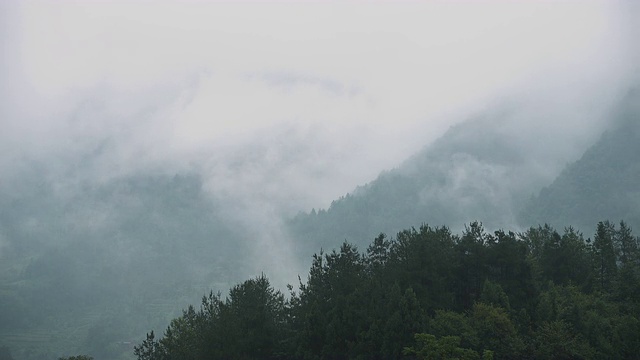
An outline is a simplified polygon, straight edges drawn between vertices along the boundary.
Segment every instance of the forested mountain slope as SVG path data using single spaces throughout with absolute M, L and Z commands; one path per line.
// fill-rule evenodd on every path
M 572 224 L 590 233 L 594 230 L 593 225 L 603 219 L 625 220 L 633 228 L 640 228 L 640 109 L 638 105 L 640 101 L 639 90 L 630 92 L 624 105 L 620 109 L 614 125 L 602 135 L 598 142 L 588 149 L 579 160 L 567 166 L 552 184 L 542 190 L 539 195 L 531 199 L 521 213 L 519 221 L 523 224 L 547 223 L 557 226 Z
M 377 235 L 376 231 L 391 234 L 419 223 L 445 224 L 455 230 L 461 230 L 464 224 L 480 219 L 488 229 L 513 228 L 526 228 L 531 225 L 549 223 L 559 227 L 571 224 L 591 233 L 595 224 L 602 219 L 625 220 L 634 227 L 640 226 L 640 157 L 638 91 L 630 91 L 627 97 L 601 119 L 608 129 L 596 144 L 597 137 L 587 142 L 573 154 L 562 146 L 572 142 L 571 137 L 595 126 L 592 118 L 579 120 L 559 117 L 554 121 L 576 125 L 562 136 L 551 129 L 520 128 L 522 110 L 516 109 L 488 112 L 452 127 L 441 137 L 395 169 L 383 173 L 372 182 L 333 202 L 329 208 L 300 214 L 289 222 L 291 234 L 308 252 L 319 246 L 329 248 L 344 240 L 363 245 Z M 532 112 L 542 120 L 543 113 Z
M 25 165 L 29 170 L 17 177 L 16 184 L 4 184 L 0 197 L 0 345 L 8 345 L 16 359 L 36 359 L 53 358 L 73 351 L 89 353 L 100 359 L 116 359 L 122 354 L 131 355 L 131 345 L 148 325 L 162 326 L 181 309 L 184 303 L 198 299 L 206 289 L 226 287 L 243 276 L 240 255 L 247 252 L 237 240 L 238 235 L 224 218 L 219 205 L 204 193 L 199 177 L 193 174 L 181 175 L 152 174 L 129 176 L 98 182 L 52 179 L 42 165 Z
M 384 172 L 372 182 L 333 202 L 328 209 L 301 214 L 288 223 L 293 236 L 300 243 L 310 245 L 305 252 L 313 251 L 320 246 L 329 248 L 344 240 L 363 245 L 380 232 L 394 234 L 402 229 L 422 223 L 445 224 L 455 230 L 461 230 L 464 224 L 481 218 L 486 228 L 493 229 L 515 226 L 515 217 L 525 200 L 552 179 L 553 167 L 550 160 L 546 163 L 551 170 L 541 173 L 539 163 L 550 157 L 538 149 L 531 150 L 532 141 L 526 129 L 518 130 L 518 112 L 512 108 L 507 110 L 488 112 L 452 127 L 440 138 L 403 163 L 398 168 Z

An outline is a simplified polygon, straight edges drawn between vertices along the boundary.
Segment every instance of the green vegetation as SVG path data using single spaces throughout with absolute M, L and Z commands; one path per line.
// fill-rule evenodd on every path
M 623 221 L 618 227 L 607 221 L 598 223 L 593 240 L 568 227 L 562 235 L 549 226 L 534 227 L 521 234 L 499 231 L 489 235 L 479 223 L 471 223 L 461 235 L 454 235 L 445 227 L 423 227 L 402 231 L 391 241 L 381 234 L 362 253 L 346 241 L 338 250 L 314 255 L 308 278 L 295 289 L 291 285 L 288 299 L 272 287 L 264 274 L 233 287 L 226 299 L 212 293 L 203 298 L 199 311 L 191 306 L 170 324 L 163 336 L 157 338 L 153 331 L 134 350 L 139 360 L 191 359 L 387 359 L 391 358 L 440 359 L 634 359 L 640 351 L 640 240 Z

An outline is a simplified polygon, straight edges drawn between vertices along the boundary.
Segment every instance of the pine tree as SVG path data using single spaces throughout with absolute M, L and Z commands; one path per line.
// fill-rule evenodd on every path
M 162 352 L 161 351 L 159 341 L 155 340 L 155 336 L 154 331 L 149 332 L 151 333 L 147 333 L 146 338 L 141 344 L 134 347 L 134 354 L 138 360 L 163 360 Z
M 594 257 L 594 266 L 596 270 L 598 290 L 608 293 L 612 290 L 614 279 L 617 271 L 616 260 L 616 254 L 614 246 L 615 226 L 608 221 L 598 223 L 592 249 Z
M 632 234 L 631 228 L 623 221 L 621 221 L 619 229 L 615 233 L 614 242 L 618 263 L 622 266 L 633 266 L 637 265 L 638 260 L 638 243 L 636 238 Z

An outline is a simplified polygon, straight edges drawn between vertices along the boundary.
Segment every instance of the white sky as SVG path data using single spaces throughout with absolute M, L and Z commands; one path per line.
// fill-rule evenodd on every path
M 308 146 L 300 153 L 309 155 L 298 170 L 289 166 L 274 179 L 294 179 L 285 187 L 301 197 L 311 188 L 317 190 L 304 205 L 327 206 L 332 199 L 373 178 L 379 171 L 395 166 L 469 113 L 514 94 L 547 93 L 559 89 L 579 92 L 622 80 L 629 66 L 619 18 L 619 3 L 611 1 L 429 2 L 258 3 L 110 1 L 25 1 L 3 5 L 4 79 L 4 141 L 5 153 L 26 153 L 37 156 L 80 151 L 103 138 L 115 137 L 115 152 L 106 172 L 137 166 L 141 160 L 152 162 L 210 156 L 222 161 L 230 150 L 235 155 L 246 145 L 266 142 L 265 148 L 274 150 L 259 167 L 234 172 L 223 166 L 228 188 L 242 183 L 247 189 L 263 183 L 291 152 L 282 142 Z

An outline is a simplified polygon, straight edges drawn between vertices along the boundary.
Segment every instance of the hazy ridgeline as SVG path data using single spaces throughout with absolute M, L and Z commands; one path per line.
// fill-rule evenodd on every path
M 601 136 L 592 136 L 594 144 L 582 154 L 575 154 L 570 134 L 552 134 L 550 128 L 527 128 L 522 125 L 518 110 L 487 113 L 453 127 L 439 139 L 394 169 L 383 173 L 374 181 L 333 202 L 329 208 L 298 215 L 289 222 L 293 234 L 300 239 L 308 239 L 312 247 L 318 244 L 331 248 L 333 239 L 343 239 L 362 246 L 377 234 L 375 229 L 391 234 L 423 222 L 447 224 L 455 231 L 462 231 L 462 225 L 480 218 L 487 229 L 511 228 L 520 231 L 536 224 L 550 224 L 560 229 L 570 224 L 591 234 L 600 218 L 623 219 L 633 227 L 640 226 L 640 212 L 637 180 L 640 176 L 637 156 L 640 152 L 638 92 L 631 89 L 620 103 L 603 116 L 609 125 Z M 566 165 L 556 158 L 564 145 Z

